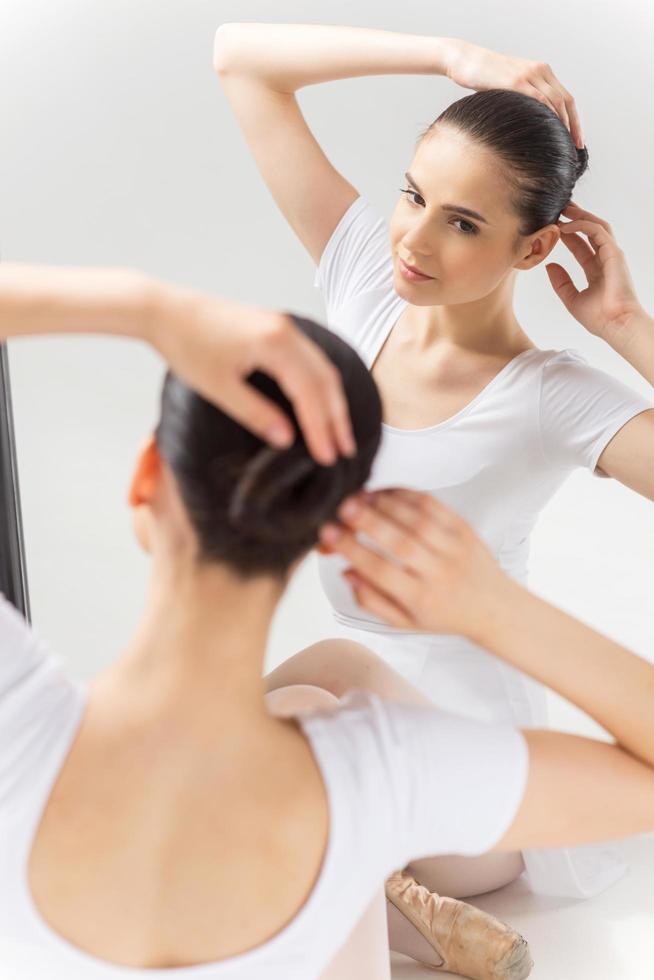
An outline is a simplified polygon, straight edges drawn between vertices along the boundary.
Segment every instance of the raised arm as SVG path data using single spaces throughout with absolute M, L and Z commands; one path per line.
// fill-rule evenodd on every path
M 295 24 L 228 23 L 220 26 L 215 35 L 214 67 L 259 170 L 278 207 L 316 264 L 338 222 L 360 193 L 335 169 L 309 128 L 294 94 L 299 88 L 320 82 L 394 71 L 444 73 L 444 42 L 434 39 L 360 28 Z
M 603 472 L 646 497 L 654 501 L 654 407 L 639 414 L 624 425 L 608 444 L 599 458 L 598 465 Z M 615 343 L 613 347 L 654 387 L 654 318 L 641 309 L 631 318 L 623 335 Z M 654 388 L 651 401 L 654 405 Z
M 546 730 L 524 729 L 531 762 L 526 793 L 512 825 L 494 850 L 510 850 L 534 847 L 551 847 L 611 839 L 654 830 L 654 666 L 530 593 L 506 576 L 466 522 L 425 493 L 399 489 L 356 495 L 357 510 L 348 517 L 346 501 L 340 510 L 342 525 L 326 525 L 321 535 L 324 545 L 348 558 L 352 569 L 345 573 L 361 607 L 402 629 L 464 634 L 513 666 L 539 680 L 584 710 L 615 738 L 613 743 Z M 372 545 L 358 541 L 358 532 L 364 533 Z
M 625 254 L 615 239 L 611 225 L 604 219 L 582 208 L 574 202 L 564 210 L 565 222 L 559 222 L 562 242 L 580 265 L 587 280 L 586 287 L 578 291 L 567 271 L 557 263 L 548 264 L 547 269 L 551 284 L 568 311 L 591 333 L 604 340 L 637 370 L 650 385 L 654 386 L 654 320 L 639 302 Z M 654 501 L 654 407 L 630 419 L 607 444 L 598 460 L 598 468 L 603 472 Z
M 513 824 L 495 849 L 500 850 L 590 842 L 654 830 L 654 665 L 506 579 L 503 584 L 506 594 L 498 597 L 479 632 L 479 642 L 502 659 L 539 680 L 587 712 L 616 739 L 612 743 L 545 730 L 524 730 L 530 753 L 530 771 L 527 791 Z
M 446 75 L 462 86 L 477 89 L 499 87 L 523 91 L 544 102 L 559 114 L 581 144 L 582 138 L 574 100 L 557 81 L 548 65 L 502 55 L 458 39 L 407 34 L 348 26 L 263 23 L 225 23 L 217 29 L 214 48 L 214 67 L 260 172 L 277 205 L 316 264 L 341 217 L 358 196 L 358 191 L 335 169 L 311 133 L 294 95 L 302 87 L 328 81 L 379 74 L 419 74 Z
M 310 451 L 322 464 L 332 464 L 339 450 L 348 456 L 354 449 L 346 400 L 338 372 L 319 348 L 308 340 L 288 315 L 165 284 L 136 271 L 125 269 L 72 268 L 4 264 L 0 266 L 0 339 L 52 333 L 108 333 L 139 340 L 150 344 L 182 379 L 258 435 L 277 446 L 288 446 L 295 433 L 285 415 L 246 381 L 248 375 L 258 369 L 274 377 L 292 403 Z

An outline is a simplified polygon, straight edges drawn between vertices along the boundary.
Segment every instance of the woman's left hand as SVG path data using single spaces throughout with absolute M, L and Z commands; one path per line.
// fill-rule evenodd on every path
M 551 263 L 546 266 L 551 285 L 569 312 L 591 333 L 614 345 L 632 318 L 643 312 L 635 290 L 623 251 L 618 246 L 609 223 L 571 202 L 563 211 L 563 215 L 572 220 L 558 223 L 561 233 L 561 240 L 580 264 L 588 282 L 585 290 L 577 290 L 568 272 L 559 264 Z
M 463 87 L 480 91 L 497 88 L 517 91 L 530 96 L 547 105 L 558 115 L 569 131 L 577 147 L 581 148 L 585 145 L 574 98 L 557 79 L 549 64 L 501 54 L 458 38 L 450 38 L 449 43 L 446 76 Z

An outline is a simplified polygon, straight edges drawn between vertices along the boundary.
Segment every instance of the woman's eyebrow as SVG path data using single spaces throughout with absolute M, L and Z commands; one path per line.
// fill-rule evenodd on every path
M 486 224 L 490 224 L 482 215 L 475 211 L 465 207 L 452 204 L 444 204 L 440 207 L 445 211 L 462 213 L 468 217 L 472 217 Z M 420 189 L 411 176 L 409 172 L 405 172 L 405 177 L 411 185 L 420 195 L 424 197 Z

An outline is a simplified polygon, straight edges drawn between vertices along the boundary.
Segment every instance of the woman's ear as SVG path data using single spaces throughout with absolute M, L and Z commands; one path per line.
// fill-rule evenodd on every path
M 558 225 L 550 224 L 541 229 L 528 246 L 529 250 L 525 256 L 524 252 L 528 250 L 523 247 L 523 256 L 519 261 L 515 263 L 514 268 L 518 269 L 527 270 L 532 268 L 543 262 L 551 252 L 561 237 L 561 233 Z
M 129 490 L 128 500 L 132 508 L 132 520 L 134 533 L 140 545 L 146 552 L 151 553 L 152 549 L 152 530 L 153 514 L 150 506 L 156 491 L 161 472 L 161 459 L 154 437 L 150 437 L 141 449 L 139 455 Z
M 130 487 L 128 499 L 131 506 L 136 507 L 142 504 L 149 504 L 153 498 L 161 473 L 161 459 L 154 435 L 150 437 L 140 450 Z

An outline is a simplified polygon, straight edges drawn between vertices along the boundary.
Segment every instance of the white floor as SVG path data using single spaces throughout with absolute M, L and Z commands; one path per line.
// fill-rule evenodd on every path
M 492 913 L 518 930 L 529 942 L 534 966 L 529 980 L 654 980 L 654 835 L 622 841 L 620 846 L 630 866 L 629 873 L 601 895 L 585 901 L 560 900 L 533 895 L 520 878 L 502 889 L 471 900 L 472 904 Z M 436 976 L 451 978 L 455 975 L 421 966 L 401 955 L 392 953 L 392 980 L 416 980 Z

